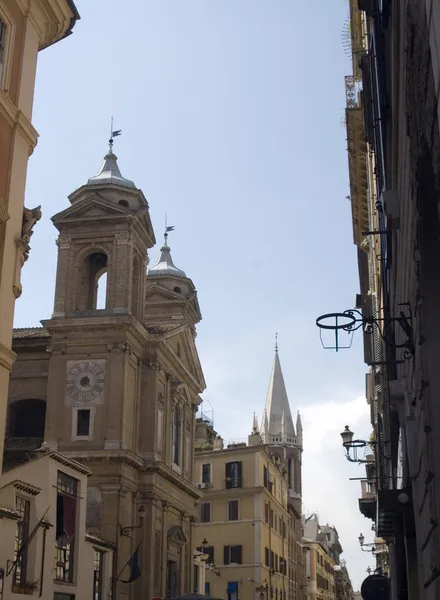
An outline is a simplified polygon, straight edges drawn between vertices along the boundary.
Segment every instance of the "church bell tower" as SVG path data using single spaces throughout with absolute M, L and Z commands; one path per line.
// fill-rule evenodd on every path
M 96 517 L 88 530 L 117 545 L 117 573 L 124 570 L 135 548 L 140 546 L 139 565 L 142 576 L 129 587 L 123 580 L 115 583 L 114 597 L 118 600 L 158 597 L 174 597 L 193 589 L 193 529 L 200 493 L 194 483 L 194 443 L 195 417 L 201 394 L 206 387 L 195 343 L 195 327 L 201 318 L 195 287 L 186 274 L 174 265 L 166 239 L 158 263 L 147 273 L 148 251 L 156 243 L 147 201 L 141 190 L 121 174 L 111 139 L 109 150 L 99 171 L 69 196 L 70 206 L 52 218 L 58 232 L 58 260 L 53 315 L 43 322 L 42 339 L 47 346 L 46 416 L 43 448 L 57 450 L 88 465 L 92 471 L 87 492 L 89 505 Z M 23 359 L 32 373 L 36 369 Z

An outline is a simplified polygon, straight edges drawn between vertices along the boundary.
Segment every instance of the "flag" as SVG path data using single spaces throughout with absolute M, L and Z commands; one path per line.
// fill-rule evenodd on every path
M 166 232 L 174 231 L 175 230 L 175 226 L 166 226 Z
M 18 550 L 14 562 L 10 563 L 9 567 L 7 571 L 8 576 L 16 566 L 21 557 L 24 553 L 28 547 L 30 543 L 35 536 L 45 517 L 48 512 L 50 507 L 48 507 L 27 538 L 23 543 Z
M 139 552 L 142 540 L 133 554 L 128 561 L 124 566 L 120 574 L 117 579 L 122 583 L 131 583 L 137 580 L 141 575 L 139 564 Z M 121 580 L 119 577 L 128 565 L 131 571 L 130 576 L 128 580 Z
M 113 136 L 111 137 L 116 137 L 122 135 L 122 130 L 115 130 L 117 131 L 112 131 L 111 135 Z

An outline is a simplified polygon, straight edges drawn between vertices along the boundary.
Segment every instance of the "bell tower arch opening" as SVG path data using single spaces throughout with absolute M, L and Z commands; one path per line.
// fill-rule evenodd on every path
M 98 250 L 90 253 L 83 259 L 80 268 L 80 295 L 78 308 L 81 310 L 92 311 L 105 309 L 107 304 L 107 284 L 108 256 L 103 252 Z

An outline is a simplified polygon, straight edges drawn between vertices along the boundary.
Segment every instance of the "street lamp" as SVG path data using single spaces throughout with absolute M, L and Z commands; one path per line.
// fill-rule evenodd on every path
M 129 537 L 131 531 L 133 531 L 142 527 L 146 512 L 146 511 L 143 505 L 142 504 L 139 508 L 138 512 L 139 518 L 139 525 L 137 526 L 132 526 L 124 527 L 120 525 L 120 535 L 123 536 L 127 536 Z
M 354 433 L 350 429 L 348 425 L 346 425 L 343 432 L 341 432 L 342 444 L 346 452 L 346 457 L 348 461 L 358 463 L 369 463 L 373 461 L 369 460 L 361 459 L 358 456 L 358 449 L 364 448 L 368 446 L 375 446 L 379 442 L 372 440 L 367 441 L 363 440 L 353 439 Z M 352 451 L 352 454 L 349 452 Z
M 363 534 L 361 533 L 358 538 L 360 546 L 362 551 L 375 553 L 377 549 L 377 546 L 381 545 L 382 546 L 386 545 L 385 542 L 380 543 L 369 543 L 365 544 L 364 542 L 365 538 Z

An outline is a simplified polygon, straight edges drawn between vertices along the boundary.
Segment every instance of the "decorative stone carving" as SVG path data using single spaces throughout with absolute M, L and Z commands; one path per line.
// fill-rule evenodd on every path
M 147 359 L 146 364 L 145 362 L 146 365 L 150 370 L 159 371 L 161 370 L 161 365 L 159 361 L 151 359 Z
M 119 233 L 121 234 L 116 234 L 115 237 L 117 245 L 124 245 L 124 244 L 128 245 L 132 245 L 132 238 L 131 234 L 127 233 Z
M 56 244 L 59 250 L 69 249 L 71 244 L 71 240 L 69 239 L 63 239 L 61 240 L 59 236 L 56 241 Z
M 33 209 L 27 209 L 25 206 L 23 210 L 22 229 L 21 236 L 22 240 L 28 243 L 33 233 L 33 227 L 35 226 L 36 222 L 40 220 L 42 216 L 41 205 Z

